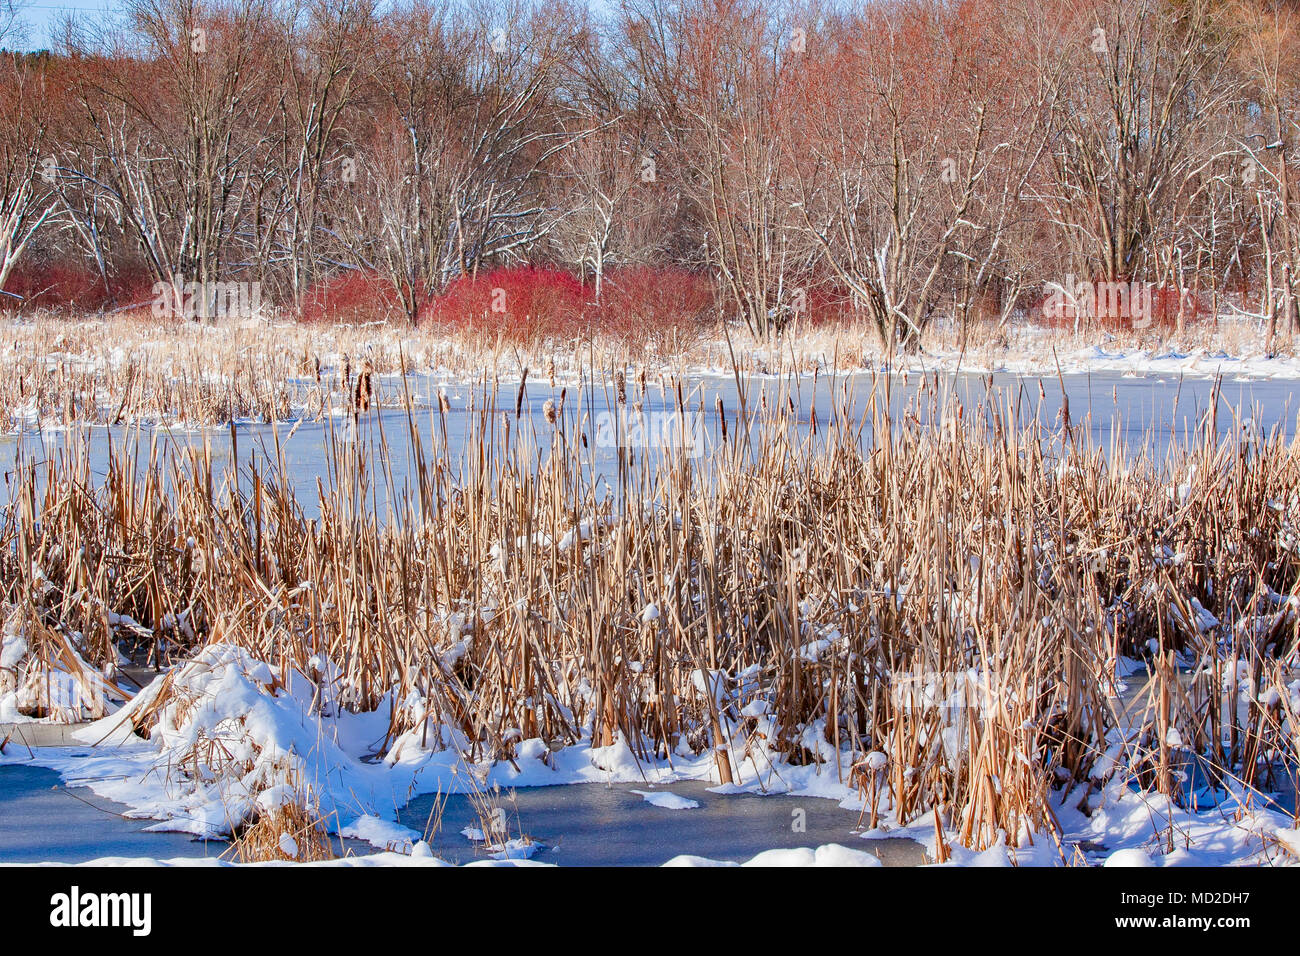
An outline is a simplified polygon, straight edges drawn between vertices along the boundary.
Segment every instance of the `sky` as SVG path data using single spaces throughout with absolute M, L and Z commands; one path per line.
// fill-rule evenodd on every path
M 9 39 L 3 44 L 7 47 L 28 50 L 36 50 L 50 47 L 51 37 L 68 13 L 93 19 L 100 18 L 107 13 L 118 9 L 117 0 L 33 0 L 29 2 L 15 0 L 14 5 L 18 10 L 18 19 L 26 35 L 24 40 Z M 6 0 L 0 0 L 0 10 L 7 6 Z
M 0 44 L 4 48 L 30 51 L 50 48 L 53 37 L 68 14 L 73 14 L 94 22 L 121 10 L 121 0 L 0 0 L 0 22 L 4 21 L 3 13 L 11 4 L 18 12 L 18 22 L 22 29 L 24 37 L 7 37 Z M 592 0 L 591 7 L 599 10 L 604 0 Z

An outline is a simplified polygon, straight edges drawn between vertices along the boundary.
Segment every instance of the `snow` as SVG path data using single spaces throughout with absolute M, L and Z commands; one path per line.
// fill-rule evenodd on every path
M 1104 863 L 1104 867 L 1123 867 L 1150 868 L 1155 866 L 1150 856 L 1143 850 L 1139 848 L 1129 848 L 1115 851 L 1108 856 Z
M 3 643 L 0 647 L 0 668 L 16 669 L 25 658 L 28 652 L 28 646 L 24 635 L 18 631 L 8 632 L 3 635 Z
M 300 866 L 331 868 L 343 868 L 405 866 L 425 866 L 444 867 L 449 865 L 428 852 L 427 844 L 420 844 L 416 851 L 410 854 L 387 852 L 306 863 L 293 863 L 285 861 L 240 864 L 217 858 L 178 858 L 163 860 L 145 857 L 106 857 L 75 864 L 26 864 L 46 867 L 79 867 L 102 868 L 137 867 L 267 867 Z M 675 867 L 881 867 L 881 861 L 873 854 L 836 844 L 830 844 L 812 848 L 768 850 L 740 864 L 689 855 L 677 856 L 663 865 Z M 533 861 L 522 855 L 503 855 L 499 857 L 467 862 L 466 867 L 503 866 L 553 866 Z
M 504 862 L 525 861 L 529 860 L 543 847 L 539 844 L 526 838 L 513 838 L 500 845 L 488 852 L 488 860 Z
M 431 855 L 427 844 L 421 840 L 421 835 L 416 831 L 391 821 L 385 820 L 371 814 L 363 814 L 348 824 L 338 829 L 341 837 L 361 840 L 381 849 L 401 852 L 406 851 L 414 854 L 421 852 L 427 855 Z
M 695 809 L 700 806 L 697 801 L 679 796 L 670 792 L 664 792 L 633 790 L 632 792 L 642 796 L 646 802 L 657 807 L 670 810 L 684 810 Z
M 697 809 L 700 803 L 663 788 L 687 779 L 719 783 L 714 751 L 680 750 L 665 761 L 645 757 L 620 734 L 607 746 L 594 746 L 588 723 L 579 742 L 554 752 L 546 741 L 513 735 L 514 760 L 469 765 L 464 737 L 419 697 L 387 702 L 376 712 L 352 715 L 338 704 L 338 667 L 318 654 L 308 662 L 307 674 L 272 666 L 233 646 L 216 644 L 155 680 L 121 711 L 78 732 L 91 750 L 41 750 L 34 761 L 59 771 L 66 780 L 130 807 L 130 817 L 158 821 L 150 828 L 214 836 L 290 803 L 309 807 L 341 836 L 366 841 L 388 858 L 427 860 L 431 851 L 418 832 L 394 823 L 399 807 L 420 793 L 478 793 L 490 788 L 595 783 L 644 785 L 632 793 L 662 810 Z M 954 866 L 1062 865 L 1076 852 L 1091 864 L 1161 866 L 1300 862 L 1300 842 L 1293 819 L 1241 785 L 1197 791 L 1183 808 L 1158 793 L 1137 791 L 1127 770 L 1129 740 L 1118 730 L 1088 783 L 1051 795 L 1064 853 L 1050 834 L 1022 832 L 986 848 L 960 846 L 956 823 L 945 821 L 941 850 L 929 816 L 901 826 L 885 799 L 878 828 L 866 837 L 910 837 Z M 776 736 L 765 702 L 754 694 L 752 672 L 694 671 L 691 676 L 696 693 L 747 720 L 754 730 L 745 746 L 731 746 L 736 782 L 711 788 L 714 793 L 764 792 L 827 797 L 858 811 L 868 806 L 868 793 L 842 781 L 835 769 L 855 766 L 851 751 L 836 751 L 823 721 L 814 720 L 799 729 L 798 741 L 817 761 L 794 767 L 765 743 Z M 874 855 L 835 844 L 811 849 L 774 849 L 750 859 L 752 865 L 879 865 Z M 541 844 L 522 836 L 484 848 L 495 863 L 522 862 L 537 853 Z M 379 762 L 372 758 L 389 725 L 390 705 L 412 720 Z M 890 766 L 886 753 L 872 750 L 856 766 L 876 776 Z M 1185 605 L 1198 629 L 1215 629 L 1195 599 Z M 157 711 L 146 740 L 133 734 L 131 720 Z M 1290 612 L 1292 598 L 1269 594 L 1259 606 Z M 926 685 L 913 688 L 931 702 L 944 699 L 942 689 Z M 672 865 L 712 865 L 704 856 L 681 856 Z M 290 859 L 298 857 L 299 846 L 291 838 L 279 847 Z M 1184 738 L 1170 726 L 1165 743 L 1179 749 Z M 1250 677 L 1244 660 L 1226 684 Z M 1138 662 L 1118 659 L 1116 672 L 1132 673 Z M 9 632 L 3 645 L 7 652 L 21 643 Z M 1286 687 L 1291 698 L 1300 697 L 1300 680 Z M 1277 692 L 1264 703 L 1283 703 Z
M 907 367 L 931 371 L 961 369 L 973 372 L 1055 377 L 1058 366 L 1062 374 L 1112 375 L 1125 377 L 1210 378 L 1221 376 L 1228 379 L 1300 379 L 1300 358 L 1284 355 L 1269 355 L 1262 338 L 1244 334 L 1242 342 L 1232 344 L 1232 353 L 1210 341 L 1180 348 L 1147 347 L 1103 334 L 1104 343 L 1061 348 L 1062 332 L 1053 329 L 1028 327 L 1019 330 L 1014 342 L 1008 348 L 965 351 L 954 348 L 937 348 L 922 356 L 904 357 Z
M 1251 796 L 1239 788 L 1223 792 L 1215 804 L 1180 808 L 1158 793 L 1134 791 L 1117 760 L 1096 774 L 1090 794 L 1085 784 L 1052 797 L 1066 848 L 1082 846 L 1086 860 L 1096 865 L 1203 866 L 1266 862 L 1300 863 L 1300 837 L 1287 814 L 1251 805 Z M 421 766 L 365 764 L 345 753 L 332 752 L 338 765 L 314 794 L 322 805 L 340 808 L 339 835 L 366 841 L 383 852 L 363 865 L 428 863 L 430 851 L 415 831 L 392 822 L 397 807 L 412 793 L 469 792 L 483 780 L 471 781 L 468 770 L 447 753 L 426 754 Z M 163 779 L 156 743 L 140 741 L 120 747 L 102 746 L 91 751 L 37 750 L 36 761 L 60 771 L 71 784 L 86 784 L 105 797 L 129 803 L 135 816 L 159 818 L 164 829 L 197 832 L 192 819 L 216 819 L 195 797 L 193 781 Z M 550 767 L 537 760 L 521 762 L 518 772 L 505 763 L 485 769 L 488 786 L 557 785 L 577 782 L 640 783 L 648 778 L 655 788 L 632 791 L 655 806 L 695 804 L 670 790 L 673 780 L 710 779 L 714 756 L 708 751 L 696 758 L 675 758 L 672 766 L 637 763 L 622 739 L 607 748 L 591 748 L 588 741 L 553 754 Z M 739 764 L 738 783 L 710 786 L 712 794 L 768 793 L 830 797 L 848 809 L 861 810 L 866 805 L 862 794 L 840 782 L 829 767 L 782 765 L 777 773 L 759 773 L 754 763 Z M 1049 834 L 1032 834 L 1016 848 L 1002 840 L 983 852 L 961 846 L 955 831 L 944 829 L 950 866 L 1062 865 L 1065 861 Z M 877 865 L 873 854 L 841 846 L 811 850 L 774 850 L 748 861 L 752 865 Z M 936 857 L 934 823 L 929 816 L 900 827 L 885 807 L 879 829 L 861 835 L 866 838 L 903 837 L 921 842 L 931 860 Z M 490 849 L 494 863 L 515 862 L 538 849 L 522 838 Z M 274 805 L 289 793 L 281 783 L 263 789 L 261 802 Z M 671 861 L 674 866 L 717 864 L 703 856 L 682 856 Z M 29 758 L 11 753 L 0 762 Z M 287 694 L 277 699 L 287 704 L 295 699 Z M 362 808 L 348 815 L 347 806 Z M 1170 849 L 1169 833 L 1177 834 Z
M 11 723 L 42 722 L 55 723 L 73 723 L 101 717 L 114 709 L 124 695 L 104 678 L 100 671 L 86 662 L 79 647 L 82 635 L 46 629 L 31 633 L 23 615 L 10 605 L 0 604 L 0 722 Z M 38 636 L 48 645 L 55 644 L 54 653 L 36 653 L 31 642 Z M 46 581 L 38 566 L 33 567 L 37 581 Z
M 90 786 L 97 794 L 131 806 L 135 816 L 160 820 L 156 828 L 209 836 L 225 834 L 242 822 L 307 793 L 319 801 L 319 814 L 326 820 L 354 821 L 383 807 L 391 814 L 404 802 L 402 786 L 410 784 L 406 774 L 387 775 L 382 767 L 366 764 L 339 746 L 345 735 L 330 734 L 332 722 L 310 712 L 315 685 L 302 675 L 283 675 L 231 645 L 213 645 L 201 650 L 192 661 L 156 679 L 119 713 L 88 726 L 77 735 L 88 742 L 102 740 L 113 747 L 100 747 L 92 758 L 54 760 L 51 764 L 75 782 Z M 168 695 L 146 743 L 132 735 L 130 719 L 156 704 L 163 693 Z
M 776 849 L 765 851 L 740 864 L 689 855 L 675 857 L 663 865 L 671 867 L 844 867 L 879 867 L 883 865 L 878 857 L 866 851 L 852 849 L 838 844 L 828 844 L 816 848 Z

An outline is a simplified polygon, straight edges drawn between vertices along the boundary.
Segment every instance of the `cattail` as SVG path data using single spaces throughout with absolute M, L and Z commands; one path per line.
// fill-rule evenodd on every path
M 472 758 L 515 759 L 521 740 L 539 738 L 555 751 L 572 739 L 571 721 L 539 701 L 587 699 L 592 741 L 611 742 L 617 734 L 662 760 L 685 741 L 726 779 L 747 767 L 749 740 L 761 739 L 802 760 L 802 742 L 781 730 L 817 720 L 839 759 L 825 766 L 858 786 L 872 826 L 887 806 L 892 821 L 933 830 L 937 858 L 1038 832 L 1063 846 L 1043 796 L 1088 781 L 1118 727 L 1109 702 L 1119 659 L 1157 654 L 1145 718 L 1135 708 L 1125 753 L 1105 762 L 1117 783 L 1179 795 L 1178 767 L 1193 754 L 1237 768 L 1250 788 L 1269 770 L 1261 753 L 1295 767 L 1300 741 L 1288 723 L 1287 655 L 1295 627 L 1273 588 L 1294 588 L 1292 500 L 1300 463 L 1279 439 L 1277 454 L 1237 455 L 1235 442 L 1271 443 L 1258 422 L 1240 419 L 1221 437 L 1209 419 L 1191 447 L 1172 434 L 1162 464 L 1146 455 L 1115 469 L 1082 429 L 1069 466 L 1088 480 L 1062 480 L 1037 422 L 1021 427 L 1010 394 L 971 413 L 923 374 L 900 415 L 875 399 L 863 442 L 803 441 L 789 425 L 821 428 L 817 400 L 761 388 L 754 406 L 781 419 L 737 420 L 756 453 L 715 456 L 707 469 L 661 467 L 657 456 L 620 454 L 619 493 L 602 496 L 581 448 L 611 446 L 604 415 L 649 416 L 625 356 L 618 409 L 566 408 L 567 390 L 557 387 L 538 412 L 555 430 L 546 462 L 513 453 L 507 386 L 483 383 L 484 413 L 467 417 L 474 436 L 462 458 L 419 477 L 408 520 L 384 520 L 369 472 L 389 463 L 330 443 L 311 487 L 289 469 L 243 456 L 232 427 L 229 460 L 242 475 L 223 493 L 208 452 L 109 455 L 101 488 L 82 453 L 16 462 L 7 521 L 0 525 L 0 620 L 19 612 L 42 674 L 56 667 L 64 633 L 84 634 L 81 657 L 98 670 L 134 635 L 160 665 L 219 643 L 328 682 L 313 656 L 333 661 L 358 713 L 392 702 L 390 758 L 406 747 L 434 747 L 444 715 L 464 729 Z M 311 351 L 285 346 L 219 366 L 233 386 L 189 399 L 200 370 L 183 368 L 170 385 L 144 361 L 110 383 L 123 419 L 171 407 L 198 417 L 278 410 L 300 397 L 275 374 L 284 369 L 310 391 Z M 50 414 L 80 420 L 97 406 L 77 367 L 64 364 L 8 377 L 5 403 L 22 387 Z M 960 685 L 963 746 L 951 754 L 931 728 L 958 696 L 906 680 L 938 666 L 941 673 L 980 672 Z M 356 410 L 366 404 L 379 357 L 342 330 L 320 354 L 359 353 L 339 402 Z M 849 396 L 828 391 L 826 432 L 839 436 L 850 421 Z M 1177 656 L 1190 647 L 1215 668 L 1181 686 Z M 177 697 L 173 685 L 131 718 L 145 732 Z M 708 405 L 678 381 L 670 409 L 703 417 Z M 248 831 L 283 856 L 280 828 Z M 1244 681 L 1260 704 L 1248 713 L 1232 705 Z M 1252 508 L 1245 521 L 1223 521 L 1224 501 Z M 1237 576 L 1234 588 L 1202 585 L 1218 568 Z M 571 622 L 637 620 L 655 627 L 586 627 Z M 724 398 L 715 391 L 720 434 L 731 439 Z M 450 387 L 424 391 L 447 414 Z M 48 593 L 35 617 L 15 604 Z M 14 671 L 0 668 L 0 690 L 15 692 Z M 443 659 L 446 644 L 463 645 L 453 665 Z M 313 821 L 293 820 L 295 845 Z M 443 621 L 448 608 L 462 608 L 463 622 Z M 304 492 L 319 518 L 299 510 Z M 349 467 L 359 481 L 331 481 Z M 170 751 L 165 766 L 187 765 Z
M 617 405 L 625 406 L 627 401 L 626 392 L 626 384 L 625 375 L 622 370 L 617 370 L 615 377 L 615 388 Z
M 522 406 L 526 389 L 526 382 L 528 375 L 528 368 L 524 367 L 522 371 L 521 379 L 516 397 L 515 410 L 515 419 L 521 418 L 522 413 Z
M 373 367 L 368 357 L 361 364 L 357 378 L 353 399 L 354 412 L 363 413 L 369 410 L 373 393 L 372 379 Z

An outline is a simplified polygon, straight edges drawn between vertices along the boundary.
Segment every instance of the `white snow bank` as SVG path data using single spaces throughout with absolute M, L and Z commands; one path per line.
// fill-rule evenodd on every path
M 351 823 L 339 829 L 340 837 L 363 840 L 380 849 L 403 853 L 411 853 L 421 841 L 421 834 L 412 829 L 370 814 L 366 814 L 359 817 Z
M 58 766 L 71 783 L 90 786 L 96 793 L 132 807 L 132 816 L 162 820 L 155 828 L 211 836 L 223 835 L 288 799 L 305 799 L 332 830 L 344 821 L 372 833 L 374 826 L 358 818 L 393 812 L 405 801 L 404 781 L 379 767 L 364 764 L 342 748 L 332 722 L 311 710 L 315 685 L 302 675 L 284 674 L 231 645 L 213 645 L 200 650 L 193 660 L 155 679 L 120 713 L 97 722 L 77 733 L 80 739 L 117 745 L 92 757 Z M 133 734 L 135 725 L 146 729 L 148 744 Z
M 648 803 L 654 806 L 670 810 L 678 810 L 695 809 L 700 806 L 697 801 L 668 792 L 633 790 L 631 792 L 641 796 Z
M 876 856 L 868 852 L 848 848 L 838 844 L 828 844 L 816 848 L 774 849 L 761 852 L 744 863 L 737 863 L 690 855 L 682 855 L 675 857 L 663 865 L 671 867 L 879 867 L 883 865 Z
M 0 605 L 0 698 L 0 722 L 13 723 L 35 721 L 68 724 L 97 719 L 113 712 L 126 697 L 98 669 L 87 662 L 78 647 L 80 635 L 70 635 L 27 619 L 16 608 Z

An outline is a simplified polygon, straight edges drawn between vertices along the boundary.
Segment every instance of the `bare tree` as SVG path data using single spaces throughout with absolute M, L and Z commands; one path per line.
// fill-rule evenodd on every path
M 911 349 L 935 313 L 946 277 L 972 262 L 972 253 L 955 254 L 990 230 L 969 219 L 991 168 L 1013 151 L 1009 143 L 988 143 L 989 108 L 945 22 L 942 5 L 912 5 L 900 10 L 875 9 L 837 23 L 827 34 L 827 49 L 807 90 L 806 135 L 787 144 L 809 160 L 791 164 L 798 174 L 798 205 L 805 230 L 817 241 L 824 262 L 869 315 L 883 343 Z M 985 257 L 995 259 L 999 248 L 990 237 Z M 1002 188 L 1014 190 L 1014 178 Z
M 58 174 L 57 162 L 48 150 L 54 148 L 48 141 L 46 79 L 41 65 L 32 66 L 21 54 L 2 53 L 0 57 L 0 69 L 5 75 L 0 79 L 6 94 L 0 101 L 0 289 L 4 286 L 17 263 L 38 231 L 55 211 L 55 186 Z
M 281 203 L 270 215 L 281 228 L 254 230 L 262 245 L 261 256 L 268 259 L 281 249 L 289 264 L 289 284 L 295 305 L 317 274 L 328 265 L 330 228 L 325 222 L 330 205 L 328 191 L 344 192 L 359 178 L 357 145 L 349 140 L 347 124 L 372 79 L 376 65 L 366 45 L 378 32 L 374 0 L 301 0 L 297 0 L 282 22 L 283 80 L 279 102 L 283 141 L 283 167 L 278 178 Z
M 1226 36 L 1214 5 L 1206 0 L 1182 4 L 1174 16 L 1157 0 L 1102 0 L 1085 6 L 1051 39 L 1055 49 L 1043 59 L 1055 57 L 1051 173 L 1036 197 L 1071 254 L 1072 268 L 1106 282 L 1123 281 L 1154 273 L 1155 240 L 1171 215 L 1177 213 L 1184 190 L 1193 189 L 1213 154 L 1200 149 L 1233 100 L 1233 89 L 1226 72 Z
M 1291 145 L 1300 127 L 1297 111 L 1300 106 L 1300 16 L 1292 6 L 1279 3 L 1241 4 L 1234 9 L 1241 25 L 1241 40 L 1238 51 L 1253 102 L 1258 104 L 1261 128 L 1249 132 L 1238 141 L 1243 159 L 1242 181 L 1254 204 L 1263 259 L 1262 318 L 1267 326 L 1270 352 L 1280 320 L 1289 334 L 1300 327 L 1296 283 L 1300 275 L 1300 225 L 1294 193 Z
M 229 262 L 247 207 L 247 193 L 265 149 L 269 115 L 264 85 L 270 75 L 263 58 L 271 48 L 271 0 L 231 0 L 200 5 L 196 0 L 131 0 L 127 10 L 135 32 L 130 37 L 77 51 L 97 67 L 82 74 L 78 91 L 90 133 L 82 154 L 98 159 L 71 172 L 114 204 L 135 235 L 156 279 L 170 285 L 177 309 L 181 305 L 183 285 L 192 283 L 214 290 Z
M 634 63 L 671 153 L 664 165 L 676 166 L 704 233 L 703 260 L 717 272 L 725 301 L 756 335 L 768 335 L 789 310 L 793 276 L 808 264 L 796 251 L 781 134 L 788 117 L 788 94 L 804 47 L 785 9 L 774 11 L 752 0 L 692 0 L 669 7 L 650 1 L 625 5 L 625 30 L 634 53 Z
M 485 262 L 506 261 L 544 238 L 554 223 L 543 196 L 546 168 L 553 156 L 574 138 L 559 114 L 555 91 L 570 34 L 556 17 L 529 11 L 521 4 L 498 9 L 476 8 L 472 16 L 420 3 L 393 20 L 377 82 L 384 107 L 377 113 L 365 172 L 368 189 L 358 191 L 353 211 L 356 261 L 378 265 L 391 278 L 408 319 L 414 324 L 424 299 L 454 276 L 475 272 Z

